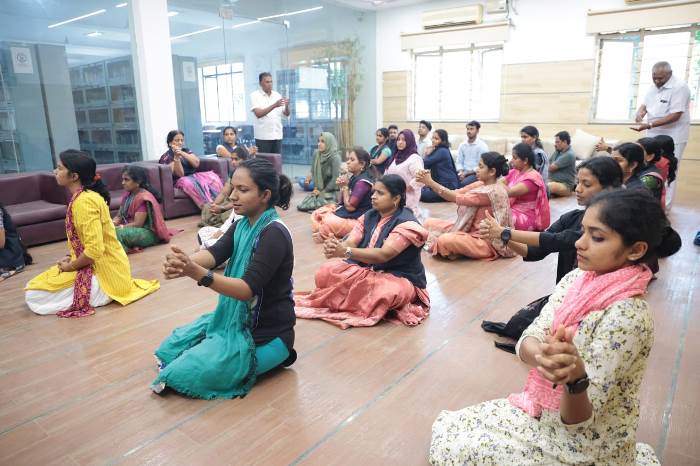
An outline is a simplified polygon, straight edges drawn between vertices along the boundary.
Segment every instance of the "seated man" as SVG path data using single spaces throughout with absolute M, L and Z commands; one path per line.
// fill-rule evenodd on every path
M 569 133 L 566 131 L 561 131 L 555 135 L 555 152 L 550 156 L 549 175 L 549 180 L 547 184 L 550 193 L 555 196 L 569 196 L 575 188 L 576 184 L 575 178 L 576 174 L 576 158 L 570 146 L 571 140 Z
M 419 123 L 418 132 L 418 136 L 419 136 L 417 141 L 418 153 L 421 157 L 425 157 L 432 149 L 432 124 L 428 121 L 422 119 Z
M 481 155 L 489 151 L 487 144 L 477 136 L 481 126 L 478 121 L 472 120 L 466 124 L 466 129 L 468 140 L 459 145 L 456 165 L 460 188 L 477 181 L 476 173 Z

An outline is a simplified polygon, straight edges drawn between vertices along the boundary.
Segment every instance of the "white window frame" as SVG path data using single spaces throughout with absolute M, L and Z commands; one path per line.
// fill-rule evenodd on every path
M 492 44 L 481 44 L 471 43 L 468 47 L 456 48 L 449 48 L 443 47 L 420 50 L 411 50 L 412 68 L 413 81 L 412 86 L 411 112 L 413 119 L 417 121 L 421 119 L 428 118 L 439 121 L 452 122 L 450 121 L 460 122 L 467 118 L 476 119 L 483 122 L 499 122 L 501 114 L 501 98 L 499 93 L 498 110 L 498 114 L 497 118 L 481 118 L 477 115 L 472 115 L 471 88 L 473 83 L 470 76 L 468 82 L 469 89 L 468 94 L 469 103 L 467 109 L 465 109 L 465 117 L 460 119 L 448 118 L 442 118 L 442 111 L 443 89 L 441 88 L 439 94 L 438 111 L 439 117 L 437 117 L 416 114 L 417 87 L 416 73 L 417 59 L 420 56 L 439 54 L 440 59 L 439 74 L 439 79 L 442 83 L 443 61 L 443 57 L 445 53 L 458 52 L 470 52 L 470 70 L 473 65 L 475 58 L 475 51 L 483 50 L 485 52 L 495 51 L 499 50 L 503 53 L 504 43 Z M 501 87 L 502 89 L 503 75 L 501 72 Z M 501 62 L 501 70 L 503 70 L 503 62 Z
M 246 109 L 245 70 L 245 63 L 242 61 L 237 61 L 233 62 L 213 63 L 201 64 L 197 70 L 199 81 L 199 94 L 202 125 L 224 123 L 243 122 L 247 121 L 245 117 L 237 119 L 235 118 L 236 110 L 235 101 L 232 102 L 232 108 L 234 119 L 230 120 L 210 119 L 207 117 L 206 98 L 206 94 L 205 78 L 215 78 L 217 85 L 217 103 L 221 102 L 218 91 L 220 83 L 219 77 L 226 76 L 230 76 L 232 84 L 234 75 L 240 75 L 243 79 L 243 85 L 242 94 L 244 111 L 242 115 L 246 115 Z M 234 64 L 240 64 L 242 70 L 219 73 L 218 70 L 213 74 L 205 74 L 204 69 L 211 66 L 230 65 L 232 68 Z M 236 92 L 232 87 L 231 92 L 232 97 Z M 218 116 L 220 116 L 221 110 L 217 109 Z
M 590 123 L 599 124 L 628 124 L 641 104 L 639 100 L 645 97 L 638 95 L 640 78 L 644 49 L 644 37 L 652 35 L 659 35 L 682 32 L 689 32 L 689 39 L 686 66 L 682 73 L 678 70 L 673 70 L 674 75 L 690 86 L 689 80 L 692 63 L 695 32 L 700 30 L 699 25 L 666 28 L 642 29 L 615 33 L 597 34 L 596 41 L 596 56 L 594 70 L 594 79 L 593 100 L 589 117 Z M 599 91 L 600 69 L 602 63 L 603 41 L 608 40 L 621 40 L 639 35 L 639 42 L 635 47 L 633 59 L 633 75 L 631 83 L 632 89 L 632 99 L 630 113 L 630 120 L 609 120 L 596 118 Z M 700 114 L 696 114 L 690 124 L 700 124 Z M 691 107 L 694 102 L 691 87 Z M 696 98 L 700 99 L 700 89 L 698 89 Z

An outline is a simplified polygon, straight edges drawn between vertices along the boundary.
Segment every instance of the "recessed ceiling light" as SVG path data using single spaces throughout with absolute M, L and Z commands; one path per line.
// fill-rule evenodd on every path
M 176 11 L 169 11 L 167 15 L 169 16 L 167 17 L 172 17 L 177 15 L 180 13 Z
M 221 28 L 221 26 L 214 26 L 212 27 L 211 27 L 192 32 L 172 37 L 169 39 L 174 40 L 195 35 L 207 32 Z
M 101 9 L 87 14 L 76 17 L 63 21 L 49 25 L 48 28 L 53 28 L 70 23 L 76 21 L 93 16 L 104 13 L 107 11 L 105 9 Z
M 115 8 L 120 8 L 125 7 L 129 4 L 126 2 L 122 2 L 124 3 L 120 3 L 116 5 L 115 4 Z
M 85 35 L 89 37 L 98 37 L 102 35 L 102 33 L 98 31 L 94 31 L 86 34 Z

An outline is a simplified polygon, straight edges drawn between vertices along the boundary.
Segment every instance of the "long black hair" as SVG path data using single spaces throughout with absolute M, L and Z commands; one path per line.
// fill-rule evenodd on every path
M 436 129 L 433 134 L 437 134 L 441 141 L 439 145 L 439 147 L 445 147 L 449 149 L 450 145 L 448 133 L 446 130 L 442 129 Z
M 599 156 L 583 161 L 577 168 L 577 172 L 583 169 L 589 170 L 597 179 L 600 185 L 604 188 L 618 188 L 622 186 L 623 182 L 623 173 L 619 164 L 613 159 L 607 156 Z
M 642 146 L 646 154 L 654 154 L 654 158 L 648 164 L 653 164 L 659 161 L 661 157 L 661 148 L 659 143 L 655 138 L 647 137 L 637 139 L 637 143 Z
M 122 173 L 128 176 L 141 188 L 151 193 L 158 202 L 162 203 L 163 201 L 161 193 L 150 184 L 147 171 L 143 167 L 131 164 L 133 165 L 128 165 L 123 168 Z
M 648 243 L 648 251 L 637 263 L 653 264 L 657 258 L 667 257 L 674 254 L 680 249 L 682 242 L 677 232 L 671 228 L 669 221 L 658 200 L 645 190 L 621 190 L 604 191 L 598 194 L 591 200 L 588 210 L 597 205 L 599 220 L 621 236 L 624 244 L 628 247 L 639 241 Z
M 398 207 L 400 209 L 404 208 L 406 204 L 406 184 L 404 180 L 398 175 L 393 174 L 389 174 L 381 177 L 377 182 L 381 182 L 387 189 L 392 196 L 400 196 L 400 201 Z
M 614 147 L 614 151 L 617 151 L 629 164 L 637 162 L 632 174 L 632 176 L 636 175 L 645 167 L 644 158 L 644 150 L 642 146 L 636 143 L 631 143 L 627 142 Z
M 658 143 L 661 150 L 661 156 L 669 161 L 669 166 L 668 181 L 669 185 L 676 179 L 676 175 L 679 162 L 675 155 L 675 144 L 673 138 L 667 135 L 658 135 L 654 138 Z
M 510 168 L 507 161 L 504 156 L 496 152 L 492 151 L 490 152 L 486 152 L 481 155 L 481 159 L 484 164 L 490 169 L 496 169 L 496 178 L 499 178 L 508 174 Z
M 59 154 L 60 161 L 70 172 L 78 175 L 80 182 L 84 189 L 96 192 L 101 195 L 109 207 L 111 198 L 109 192 L 100 177 L 96 176 L 96 162 L 91 156 L 84 152 L 73 149 L 69 149 Z
M 535 155 L 533 150 L 531 146 L 525 143 L 519 143 L 514 146 L 512 150 L 514 156 L 523 161 L 527 161 L 531 168 L 535 168 Z
M 261 193 L 267 189 L 272 193 L 267 207 L 277 206 L 284 210 L 288 209 L 293 189 L 292 185 L 288 177 L 284 175 L 278 175 L 271 162 L 265 159 L 259 158 L 244 160 L 239 166 L 237 170 L 242 168 L 248 170 L 251 178 L 256 185 Z
M 519 132 L 524 133 L 531 137 L 537 138 L 534 145 L 542 150 L 543 146 L 539 136 L 539 132 L 537 128 L 535 126 L 527 125 L 529 126 L 524 126 Z

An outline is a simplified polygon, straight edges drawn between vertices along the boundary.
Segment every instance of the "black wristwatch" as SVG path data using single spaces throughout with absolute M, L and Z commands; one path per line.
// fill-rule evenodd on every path
M 588 389 L 590 382 L 586 373 L 584 376 L 572 382 L 566 384 L 567 393 L 572 394 L 578 394 L 582 393 Z
M 212 270 L 208 270 L 206 275 L 201 278 L 200 279 L 197 283 L 198 286 L 202 286 L 209 287 L 211 286 L 214 280 L 214 275 Z
M 504 245 L 507 245 L 511 238 L 511 229 L 507 227 L 501 232 L 500 238 Z

